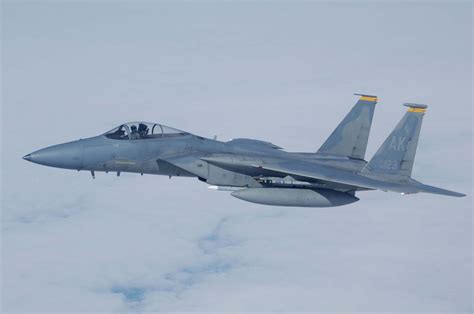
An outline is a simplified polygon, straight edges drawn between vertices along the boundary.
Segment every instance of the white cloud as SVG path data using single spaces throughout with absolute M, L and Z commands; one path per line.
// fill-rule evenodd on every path
M 358 203 L 338 208 L 317 209 L 268 207 L 242 202 L 224 193 L 210 191 L 199 180 L 125 174 L 120 177 L 98 173 L 95 181 L 86 173 L 41 167 L 21 160 L 21 156 L 41 147 L 103 132 L 126 120 L 154 120 L 206 136 L 221 134 L 221 138 L 248 136 L 268 140 L 291 150 L 315 150 L 354 102 L 351 92 L 374 92 L 380 96 L 368 150 L 370 156 L 402 115 L 401 102 L 416 101 L 431 105 L 425 118 L 414 173 L 421 181 L 472 194 L 472 122 L 470 30 L 473 22 L 466 6 L 429 5 L 350 6 L 309 3 L 294 7 L 283 4 L 171 5 L 163 4 L 6 4 L 3 8 L 3 62 L 2 231 L 2 311 L 106 311 L 417 311 L 472 311 L 472 196 L 460 199 L 426 195 L 401 195 L 379 192 L 362 192 Z

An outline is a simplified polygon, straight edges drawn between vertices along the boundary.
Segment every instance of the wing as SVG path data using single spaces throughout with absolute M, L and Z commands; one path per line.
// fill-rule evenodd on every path
M 174 154 L 176 155 L 163 156 L 158 159 L 157 160 L 160 170 L 169 168 L 173 169 L 175 168 L 195 176 L 199 178 L 206 178 L 208 174 L 208 169 L 200 159 L 199 160 L 200 155 L 193 153 L 186 153 L 184 154 Z
M 423 184 L 415 180 L 411 179 L 400 181 L 399 179 L 389 180 L 389 176 L 383 176 L 366 173 L 362 174 L 305 161 L 290 161 L 270 163 L 251 162 L 247 164 L 237 164 L 239 170 L 232 168 L 228 168 L 229 165 L 236 166 L 226 159 L 211 157 L 201 157 L 194 154 L 185 154 L 187 155 L 171 156 L 162 160 L 208 181 L 214 184 L 245 186 L 252 178 L 249 173 L 242 172 L 243 169 L 253 168 L 282 176 L 290 176 L 298 178 L 300 180 L 317 181 L 325 188 L 347 191 L 356 190 L 372 189 L 395 192 L 406 194 L 421 193 L 419 192 L 459 197 L 466 196 L 464 194 L 436 187 Z M 234 177 L 233 181 L 220 182 L 221 178 L 215 178 L 203 162 L 207 162 L 221 171 L 227 172 Z M 230 177 L 226 175 L 222 177 Z
M 191 153 L 162 157 L 157 161 L 167 167 L 172 166 L 173 168 L 180 169 L 195 176 L 200 180 L 212 185 L 227 186 L 250 187 L 260 187 L 261 185 L 251 176 L 241 173 L 223 168 L 207 162 L 202 156 L 202 153 L 191 152 Z
M 370 175 L 362 175 L 358 173 L 342 170 L 335 168 L 331 168 L 312 163 L 299 161 L 297 162 L 283 162 L 279 163 L 262 165 L 261 168 L 267 170 L 277 172 L 281 174 L 319 180 L 327 182 L 341 184 L 356 187 L 360 187 L 368 189 L 373 189 L 396 192 L 405 194 L 409 194 L 422 192 L 436 194 L 460 197 L 465 196 L 465 194 L 455 192 L 423 184 L 412 179 L 404 182 L 391 181 Z

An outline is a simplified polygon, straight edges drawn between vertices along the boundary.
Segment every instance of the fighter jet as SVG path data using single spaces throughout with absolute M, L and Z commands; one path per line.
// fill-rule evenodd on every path
M 209 139 L 157 123 L 141 122 L 125 123 L 101 135 L 44 148 L 24 156 L 25 160 L 46 166 L 90 172 L 94 179 L 96 172 L 126 172 L 183 177 L 194 177 L 210 185 L 212 189 L 230 191 L 232 196 L 245 201 L 274 206 L 329 207 L 351 204 L 359 200 L 355 193 L 368 190 L 379 190 L 409 194 L 421 192 L 459 197 L 466 195 L 424 184 L 411 178 L 412 170 L 422 122 L 427 106 L 422 104 L 406 103 L 408 110 L 369 162 L 364 159 L 377 98 L 371 95 L 355 94 L 360 97 L 350 111 L 322 145 L 317 152 L 298 153 L 285 151 L 280 147 L 269 142 L 247 138 L 239 138 L 224 142 L 216 139 Z

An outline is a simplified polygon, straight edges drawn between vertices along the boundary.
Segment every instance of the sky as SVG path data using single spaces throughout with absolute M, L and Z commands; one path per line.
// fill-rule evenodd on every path
M 212 312 L 310 311 L 315 312 L 472 312 L 472 85 L 472 4 L 468 2 L 433 3 L 397 2 L 384 3 L 264 2 L 119 2 L 97 1 L 71 2 L 1 2 L 1 112 L 2 312 Z M 44 167 L 22 160 L 21 156 L 46 146 L 100 134 L 126 121 L 154 121 L 206 137 L 217 135 L 221 141 L 243 136 L 270 141 L 290 151 L 315 152 L 356 101 L 355 92 L 379 96 L 367 152 L 369 159 L 403 115 L 405 101 L 429 105 L 423 124 L 412 176 L 422 182 L 469 194 L 461 199 L 426 194 L 406 195 L 376 191 L 358 193 L 360 202 L 337 208 L 306 208 L 262 206 L 241 201 L 224 192 L 212 191 L 196 179 L 146 175 L 97 173 L 94 181 L 88 173 Z

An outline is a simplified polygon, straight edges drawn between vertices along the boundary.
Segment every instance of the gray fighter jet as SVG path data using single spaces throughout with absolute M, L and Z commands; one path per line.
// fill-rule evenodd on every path
M 427 105 L 407 103 L 408 110 L 395 128 L 368 163 L 364 158 L 377 97 L 369 95 L 355 94 L 361 97 L 316 153 L 303 153 L 287 152 L 277 145 L 264 141 L 240 137 L 226 142 L 206 138 L 156 123 L 139 122 L 125 123 L 101 135 L 48 147 L 24 156 L 25 160 L 48 166 L 69 169 L 90 171 L 94 179 L 96 171 L 121 173 L 126 172 L 186 177 L 196 177 L 217 190 L 232 191 L 231 195 L 242 200 L 261 204 L 283 206 L 325 207 L 345 205 L 358 201 L 355 192 L 367 190 L 381 190 L 408 194 L 421 192 L 459 197 L 463 194 L 423 184 L 411 178 L 412 170 L 421 126 Z

